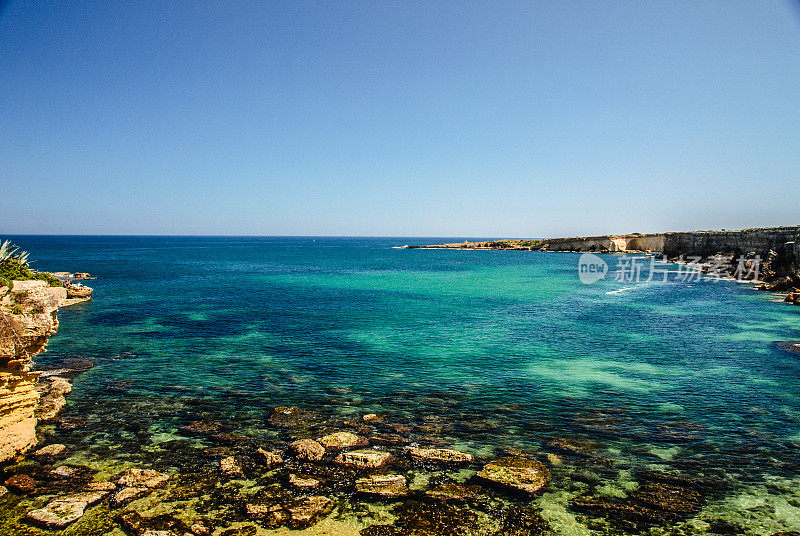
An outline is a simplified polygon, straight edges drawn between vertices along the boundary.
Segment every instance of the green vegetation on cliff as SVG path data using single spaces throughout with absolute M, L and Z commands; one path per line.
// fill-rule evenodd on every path
M 39 272 L 31 270 L 28 265 L 28 253 L 19 249 L 19 247 L 6 240 L 0 244 L 0 285 L 5 286 L 11 286 L 11 282 L 15 280 L 41 280 L 45 281 L 52 287 L 59 287 L 63 286 L 62 281 L 52 274 L 45 272 Z

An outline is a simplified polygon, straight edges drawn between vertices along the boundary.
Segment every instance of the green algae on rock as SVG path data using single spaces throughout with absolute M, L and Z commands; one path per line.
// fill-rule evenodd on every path
M 524 458 L 504 458 L 488 463 L 476 474 L 477 478 L 493 486 L 512 491 L 529 494 L 534 494 L 544 487 L 551 480 L 552 475 L 545 465 L 540 462 Z

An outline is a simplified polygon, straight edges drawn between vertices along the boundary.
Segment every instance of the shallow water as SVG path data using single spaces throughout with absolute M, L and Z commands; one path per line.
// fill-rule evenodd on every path
M 576 254 L 506 251 L 408 250 L 392 247 L 435 239 L 127 237 L 14 237 L 14 241 L 30 252 L 36 269 L 86 271 L 96 275 L 94 300 L 60 311 L 61 328 L 37 362 L 40 367 L 56 366 L 66 358 L 89 358 L 96 366 L 76 379 L 65 416 L 82 416 L 87 426 L 75 431 L 44 430 L 52 441 L 70 443 L 88 459 L 159 460 L 159 445 L 180 438 L 177 428 L 202 418 L 234 423 L 237 432 L 266 442 L 282 434 L 266 423 L 274 406 L 299 405 L 334 417 L 381 413 L 403 422 L 430 424 L 431 436 L 488 459 L 509 448 L 541 454 L 547 441 L 561 436 L 596 440 L 599 453 L 615 462 L 590 489 L 612 497 L 629 489 L 637 472 L 654 469 L 721 479 L 725 487 L 706 501 L 703 511 L 671 529 L 714 534 L 723 521 L 755 535 L 800 528 L 800 357 L 779 349 L 774 342 L 800 339 L 800 309 L 779 303 L 748 285 L 720 281 L 624 283 L 606 279 L 590 286 L 579 283 Z M 554 470 L 554 482 L 535 502 L 556 532 L 578 534 L 614 530 L 571 509 L 568 500 L 585 491 L 568 464 Z M 617 257 L 601 254 L 612 265 Z

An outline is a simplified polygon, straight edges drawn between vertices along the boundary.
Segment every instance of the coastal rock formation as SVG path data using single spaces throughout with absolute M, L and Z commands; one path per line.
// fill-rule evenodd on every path
M 454 464 L 452 465 L 473 463 L 474 458 L 471 454 L 449 449 L 435 448 L 409 448 L 407 451 L 412 460 L 423 463 Z
M 532 494 L 544 487 L 552 478 L 548 469 L 540 462 L 523 458 L 511 458 L 496 460 L 487 464 L 476 476 L 481 480 L 493 486 L 517 492 Z
M 5 287 L 0 287 L 0 461 L 6 461 L 34 446 L 36 442 L 35 431 L 37 420 L 35 413 L 41 396 L 35 385 L 40 373 L 30 372 L 32 358 L 44 349 L 48 338 L 58 330 L 57 314 L 59 301 L 66 297 L 64 288 L 49 287 L 45 281 L 15 281 L 11 292 Z
M 407 248 L 432 248 L 494 250 L 523 250 L 610 253 L 651 253 L 673 258 L 686 258 L 696 257 L 705 260 L 717 255 L 736 264 L 741 256 L 750 259 L 758 257 L 761 261 L 760 270 L 764 280 L 770 282 L 783 278 L 783 284 L 766 290 L 781 291 L 788 290 L 792 286 L 800 286 L 800 225 L 787 227 L 759 228 L 739 230 L 672 232 L 653 234 L 632 234 L 543 239 L 508 239 L 491 241 L 451 243 L 432 245 L 411 245 Z
M 92 294 L 94 290 L 90 287 L 80 285 L 67 285 L 66 287 L 67 299 L 84 298 L 89 298 Z
M 407 480 L 404 476 L 395 474 L 387 475 L 371 475 L 367 477 L 356 480 L 356 492 L 368 496 L 374 496 L 382 498 L 396 498 L 404 496 L 408 494 Z
M 32 522 L 51 529 L 65 527 L 80 518 L 87 507 L 100 501 L 108 492 L 97 491 L 76 494 L 55 499 L 49 502 L 45 507 L 28 512 L 27 516 Z

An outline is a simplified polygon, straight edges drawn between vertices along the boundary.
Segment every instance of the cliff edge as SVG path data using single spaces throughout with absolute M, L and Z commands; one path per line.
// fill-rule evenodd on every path
M 13 281 L 13 289 L 9 291 L 7 287 L 0 287 L 0 368 L 0 463 L 27 451 L 36 444 L 36 410 L 41 396 L 36 386 L 39 373 L 30 371 L 33 357 L 44 349 L 50 336 L 57 332 L 58 326 L 57 312 L 60 303 L 67 299 L 67 290 L 59 287 L 51 287 L 44 281 Z

